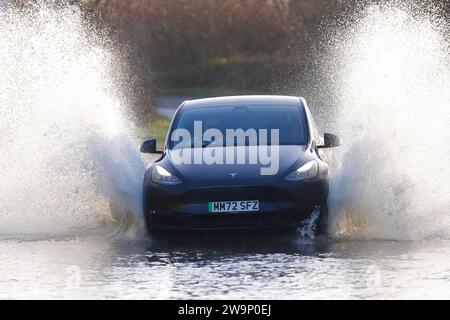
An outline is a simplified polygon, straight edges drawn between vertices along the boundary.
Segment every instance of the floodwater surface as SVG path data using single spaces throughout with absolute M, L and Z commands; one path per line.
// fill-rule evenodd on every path
M 395 299 L 423 298 L 428 299 L 450 299 L 450 241 L 403 242 L 389 241 L 356 241 L 321 239 L 309 240 L 294 236 L 279 236 L 232 238 L 223 240 L 185 238 L 154 240 L 144 237 L 138 240 L 113 236 L 88 236 L 72 238 L 33 240 L 0 240 L 0 299 L 15 299 L 25 298 L 42 299 L 184 299 L 198 298 L 203 299 Z

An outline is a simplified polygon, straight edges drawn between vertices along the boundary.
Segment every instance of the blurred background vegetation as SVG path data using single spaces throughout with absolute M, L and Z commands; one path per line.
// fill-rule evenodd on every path
M 277 92 L 289 88 L 290 83 L 306 66 L 310 66 L 311 55 L 324 21 L 337 17 L 340 10 L 344 10 L 355 0 L 126 0 L 83 0 L 83 6 L 87 8 L 105 25 L 109 28 L 122 43 L 127 43 L 136 59 L 146 66 L 145 72 L 150 73 L 153 81 L 160 93 L 189 93 L 189 89 L 193 89 L 197 95 L 203 91 L 208 95 L 208 90 L 220 88 L 224 91 L 255 92 Z
M 151 109 L 152 96 L 163 95 L 203 96 L 251 93 L 286 94 L 302 95 L 313 102 L 319 100 L 315 88 L 323 82 L 320 66 L 325 30 L 331 24 L 339 24 L 345 15 L 346 21 L 366 2 L 378 2 L 367 0 L 32 0 L 12 0 L 16 5 L 25 6 L 31 2 L 42 2 L 57 5 L 69 3 L 80 5 L 88 20 L 112 40 L 125 63 L 127 72 L 124 81 L 132 87 L 131 101 L 137 116 L 144 119 Z M 448 7 L 448 0 L 441 0 Z
M 113 40 L 128 71 L 128 79 L 133 85 L 133 104 L 139 117 L 145 115 L 150 107 L 152 97 L 156 95 L 171 95 L 204 96 L 249 93 L 297 93 L 301 78 L 312 65 L 310 52 L 315 51 L 314 47 L 323 22 L 336 17 L 355 0 L 12 0 L 16 5 L 25 7 L 37 2 L 53 5 L 79 4 L 89 21 Z

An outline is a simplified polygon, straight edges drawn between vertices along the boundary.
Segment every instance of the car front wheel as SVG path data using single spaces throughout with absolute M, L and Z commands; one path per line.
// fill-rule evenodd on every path
M 318 219 L 316 223 L 316 232 L 315 232 L 317 236 L 327 236 L 328 234 L 328 208 L 327 204 L 323 204 L 320 208 L 320 213 Z

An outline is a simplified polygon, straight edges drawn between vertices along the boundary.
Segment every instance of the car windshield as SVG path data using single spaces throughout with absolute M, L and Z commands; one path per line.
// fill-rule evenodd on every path
M 219 145 L 231 145 L 226 141 L 231 132 L 246 132 L 244 140 L 234 139 L 233 145 L 306 145 L 308 140 L 307 137 L 307 129 L 305 115 L 298 106 L 272 106 L 252 105 L 250 106 L 228 106 L 206 107 L 189 108 L 181 111 L 174 123 L 169 139 L 169 148 L 180 147 L 186 148 L 203 147 Z M 204 134 L 210 129 L 217 129 L 213 138 Z M 272 133 L 278 129 L 279 139 L 272 138 Z M 256 133 L 257 139 L 250 138 L 251 132 Z M 216 138 L 218 132 L 223 136 L 223 140 Z M 260 133 L 264 131 L 267 133 L 267 138 Z M 180 132 L 183 132 L 183 138 L 180 138 Z

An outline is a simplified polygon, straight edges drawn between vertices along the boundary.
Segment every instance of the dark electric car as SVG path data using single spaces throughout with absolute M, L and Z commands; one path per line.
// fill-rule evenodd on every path
M 320 213 L 316 231 L 322 233 L 327 229 L 328 167 L 326 154 L 322 149 L 340 146 L 340 138 L 331 134 L 320 135 L 304 98 L 280 96 L 235 96 L 186 101 L 177 109 L 170 126 L 163 151 L 156 151 L 156 140 L 146 140 L 141 147 L 141 152 L 162 154 L 160 158 L 146 170 L 143 188 L 143 207 L 146 224 L 149 231 L 211 231 L 291 229 L 299 227 L 316 209 Z

